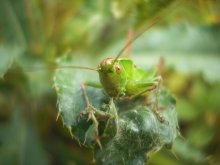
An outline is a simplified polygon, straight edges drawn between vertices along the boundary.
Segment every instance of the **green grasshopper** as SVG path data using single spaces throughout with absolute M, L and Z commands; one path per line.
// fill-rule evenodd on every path
M 156 74 L 155 72 L 149 71 L 148 72 L 142 69 L 137 67 L 131 59 L 124 57 L 122 57 L 124 53 L 136 39 L 138 39 L 141 35 L 160 21 L 160 16 L 154 19 L 151 24 L 145 27 L 144 30 L 137 34 L 133 39 L 129 39 L 127 43 L 124 47 L 118 54 L 117 56 L 110 58 L 106 58 L 101 61 L 97 68 L 92 68 L 79 66 L 75 66 L 57 67 L 60 68 L 72 68 L 90 70 L 98 72 L 100 82 L 98 83 L 90 82 L 86 81 L 81 84 L 81 88 L 85 99 L 86 106 L 86 110 L 81 113 L 81 115 L 88 115 L 88 120 L 92 120 L 93 124 L 95 125 L 96 131 L 96 135 L 97 139 L 96 140 L 101 148 L 101 144 L 99 140 L 98 125 L 99 127 L 99 120 L 108 118 L 112 116 L 117 120 L 117 112 L 114 112 L 114 114 L 110 114 L 103 111 L 99 110 L 92 106 L 92 103 L 90 103 L 89 98 L 86 91 L 86 86 L 103 89 L 106 94 L 110 99 L 109 107 L 114 105 L 114 101 L 118 101 L 131 100 L 139 96 L 144 96 L 148 97 L 152 91 L 155 91 L 155 99 L 154 103 L 153 108 L 155 115 L 160 122 L 165 122 L 164 118 L 158 110 L 158 106 L 160 93 L 160 87 L 162 79 L 161 76 Z
M 158 112 L 158 106 L 160 91 L 161 80 L 162 80 L 161 76 L 155 74 L 155 72 L 147 72 L 135 66 L 132 60 L 128 58 L 121 57 L 123 53 L 129 46 L 136 38 L 127 43 L 117 56 L 112 58 L 106 58 L 99 64 L 97 68 L 89 68 L 85 67 L 85 68 L 77 66 L 72 66 L 75 68 L 89 69 L 92 70 L 97 71 L 99 75 L 100 83 L 89 82 L 85 82 L 81 84 L 81 88 L 83 92 L 86 103 L 86 111 L 83 112 L 82 115 L 88 115 L 88 120 L 92 120 L 96 127 L 97 142 L 101 148 L 101 144 L 99 140 L 98 127 L 99 123 L 96 117 L 101 116 L 105 118 L 110 115 L 103 112 L 95 108 L 94 108 L 90 102 L 86 92 L 86 86 L 98 88 L 102 88 L 107 95 L 110 99 L 110 104 L 112 104 L 113 100 L 121 100 L 119 101 L 127 100 L 131 100 L 139 96 L 147 96 L 154 90 L 156 90 L 156 98 L 154 104 L 153 110 L 155 114 L 159 121 L 164 122 L 164 117 Z M 117 120 L 117 111 L 115 116 Z
M 155 72 L 147 72 L 137 67 L 136 66 L 131 59 L 127 58 L 123 58 L 122 56 L 125 50 L 129 48 L 129 46 L 145 32 L 156 24 L 160 21 L 162 15 L 160 15 L 154 19 L 149 26 L 145 27 L 143 31 L 136 35 L 133 39 L 129 40 L 122 50 L 118 54 L 116 57 L 111 58 L 107 58 L 101 61 L 97 68 L 92 68 L 77 66 L 71 66 L 67 68 L 76 68 L 97 71 L 99 75 L 100 83 L 89 82 L 85 82 L 81 84 L 81 88 L 83 92 L 85 98 L 87 109 L 86 107 L 86 112 L 82 113 L 88 115 L 88 120 L 92 119 L 92 120 L 96 125 L 98 133 L 98 122 L 95 115 L 104 115 L 103 112 L 94 108 L 90 102 L 86 92 L 86 86 L 98 88 L 102 88 L 107 95 L 109 96 L 110 100 L 110 104 L 115 100 L 131 100 L 139 96 L 147 96 L 154 90 L 156 90 L 156 98 L 155 98 L 153 110 L 159 121 L 164 122 L 163 116 L 159 113 L 158 108 L 159 99 L 160 93 L 160 87 L 162 79 L 160 75 L 155 74 Z M 174 7 L 178 4 L 175 4 L 174 6 Z
M 155 72 L 147 72 L 144 70 L 137 67 L 136 66 L 131 59 L 125 57 L 121 57 L 125 51 L 132 43 L 148 29 L 152 27 L 156 24 L 158 19 L 150 24 L 147 28 L 135 37 L 134 40 L 130 39 L 124 47 L 118 54 L 116 57 L 108 58 L 103 59 L 97 68 L 93 68 L 80 66 L 59 66 L 55 68 L 37 68 L 40 69 L 57 69 L 72 68 L 79 69 L 90 70 L 98 72 L 99 76 L 100 83 L 88 82 L 84 82 L 80 85 L 84 96 L 86 105 L 86 110 L 80 115 L 88 115 L 88 120 L 92 120 L 95 125 L 96 129 L 97 142 L 101 148 L 101 144 L 99 140 L 99 135 L 98 130 L 99 122 L 97 118 L 103 118 L 105 119 L 114 116 L 117 121 L 117 112 L 114 112 L 114 114 L 110 114 L 97 109 L 93 107 L 89 100 L 86 90 L 86 86 L 103 89 L 104 91 L 110 99 L 109 107 L 114 105 L 114 100 L 117 101 L 131 100 L 139 96 L 149 96 L 150 93 L 155 90 L 156 92 L 156 98 L 154 102 L 153 110 L 159 121 L 163 122 L 164 120 L 163 116 L 158 112 L 158 106 L 160 91 L 161 80 L 162 80 L 161 76 L 155 74 Z M 28 71 L 33 71 L 32 69 Z M 57 117 L 59 117 L 59 113 Z

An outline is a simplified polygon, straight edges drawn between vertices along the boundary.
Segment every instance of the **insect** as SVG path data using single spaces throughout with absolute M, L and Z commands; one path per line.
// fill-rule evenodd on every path
M 100 63 L 97 68 L 92 68 L 77 66 L 71 66 L 68 68 L 74 68 L 91 70 L 96 71 L 99 75 L 100 83 L 87 82 L 83 82 L 81 85 L 82 92 L 83 92 L 86 104 L 86 111 L 83 112 L 82 115 L 88 115 L 88 120 L 92 120 L 93 124 L 95 124 L 96 129 L 97 143 L 101 146 L 98 138 L 99 134 L 98 130 L 99 122 L 96 115 L 98 114 L 105 115 L 103 112 L 93 107 L 90 101 L 86 91 L 86 86 L 89 86 L 98 88 L 102 88 L 109 97 L 111 104 L 115 100 L 131 100 L 139 96 L 147 96 L 150 92 L 155 90 L 156 96 L 154 103 L 153 110 L 155 114 L 159 121 L 164 122 L 163 116 L 159 113 L 158 108 L 161 81 L 162 79 L 160 75 L 155 74 L 155 72 L 148 72 L 144 70 L 137 67 L 132 60 L 123 56 L 124 51 L 129 48 L 130 45 L 141 35 L 148 29 L 157 23 L 160 19 L 156 18 L 150 25 L 132 39 L 128 41 L 124 48 L 120 51 L 116 57 L 109 58 L 103 59 Z M 67 68 L 66 66 L 62 68 Z
M 156 24 L 161 20 L 159 15 L 159 17 L 157 17 L 149 24 L 132 38 L 131 31 L 128 35 L 128 39 L 126 44 L 121 50 L 115 57 L 107 58 L 103 59 L 96 68 L 92 68 L 79 66 L 74 66 L 58 67 L 61 68 L 72 68 L 90 70 L 97 72 L 99 76 L 99 83 L 92 82 L 88 81 L 81 83 L 81 89 L 85 100 L 86 106 L 85 110 L 81 114 L 80 116 L 87 116 L 87 121 L 91 121 L 95 127 L 96 141 L 101 148 L 102 146 L 99 140 L 99 123 L 102 116 L 105 119 L 110 117 L 108 116 L 114 116 L 115 120 L 118 120 L 117 111 L 113 114 L 109 114 L 94 107 L 88 96 L 86 88 L 87 86 L 102 89 L 110 99 L 109 105 L 114 105 L 114 101 L 122 101 L 126 100 L 131 101 L 135 98 L 141 96 L 149 96 L 151 92 L 155 91 L 155 98 L 153 106 L 153 111 L 156 117 L 160 122 L 166 121 L 159 111 L 158 106 L 160 94 L 160 88 L 162 79 L 160 75 L 157 74 L 153 71 L 147 71 L 137 67 L 131 59 L 127 57 L 124 57 L 125 52 L 128 51 L 132 43 L 137 39 L 145 32 Z M 115 131 L 117 132 L 118 127 Z
M 102 60 L 96 69 L 90 68 L 83 68 L 93 70 L 98 72 L 99 76 L 100 83 L 88 82 L 88 81 L 81 83 L 81 88 L 83 92 L 86 103 L 86 111 L 83 112 L 82 115 L 88 115 L 88 120 L 92 120 L 96 126 L 96 130 L 97 142 L 101 147 L 101 145 L 98 139 L 98 127 L 99 123 L 95 115 L 101 114 L 100 110 L 96 109 L 90 102 L 86 92 L 86 86 L 98 88 L 102 88 L 113 103 L 113 100 L 131 100 L 139 96 L 146 96 L 155 89 L 156 93 L 156 98 L 154 102 L 153 110 L 156 116 L 160 122 L 164 122 L 163 116 L 159 113 L 158 108 L 161 81 L 162 79 L 160 75 L 155 74 L 155 72 L 150 71 L 148 72 L 144 70 L 137 67 L 131 59 L 122 57 L 122 53 L 133 40 L 132 40 L 127 43 L 125 47 L 116 57 L 110 58 L 106 58 Z

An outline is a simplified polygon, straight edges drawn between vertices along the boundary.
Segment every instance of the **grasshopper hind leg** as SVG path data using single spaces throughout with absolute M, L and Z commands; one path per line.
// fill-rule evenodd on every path
M 158 107 L 160 99 L 160 91 L 162 79 L 160 75 L 159 78 L 158 76 L 156 82 L 149 82 L 151 83 L 147 82 L 142 82 L 137 84 L 137 86 L 144 87 L 142 86 L 147 87 L 148 85 L 148 88 L 139 93 L 135 95 L 133 95 L 129 97 L 128 98 L 128 99 L 132 99 L 138 96 L 142 95 L 146 93 L 148 93 L 148 95 L 146 97 L 146 106 L 152 105 L 151 104 L 151 98 L 150 100 L 151 95 L 155 90 L 155 97 L 153 105 L 153 111 L 156 116 L 160 122 L 164 122 L 165 120 L 161 113 L 160 112 Z
M 155 100 L 153 108 L 153 111 L 157 117 L 160 121 L 160 122 L 164 122 L 165 120 L 161 113 L 160 114 L 158 106 L 159 102 L 160 96 L 160 91 L 162 79 L 160 76 L 158 83 L 157 88 L 156 86 Z

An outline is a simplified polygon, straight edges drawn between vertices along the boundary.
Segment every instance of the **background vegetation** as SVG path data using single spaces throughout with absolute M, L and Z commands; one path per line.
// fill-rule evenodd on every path
M 55 66 L 56 59 L 64 54 L 67 50 L 71 50 L 75 56 L 83 56 L 91 61 L 90 66 L 97 66 L 99 61 L 105 57 L 114 56 L 123 47 L 128 29 L 131 28 L 137 33 L 143 29 L 157 17 L 161 20 L 136 41 L 132 46 L 132 58 L 137 65 L 145 68 L 156 66 L 160 55 L 165 58 L 165 68 L 162 73 L 164 79 L 164 83 L 177 99 L 177 110 L 180 128 L 184 139 L 177 139 L 173 147 L 179 159 L 175 158 L 170 152 L 165 149 L 156 154 L 152 154 L 149 163 L 151 165 L 167 164 L 172 165 L 195 164 L 212 164 L 216 165 L 220 163 L 220 135 L 219 131 L 220 123 L 220 73 L 220 59 L 219 55 L 220 49 L 220 2 L 216 0 L 197 0 L 193 1 L 161 0 L 157 1 L 149 0 L 138 0 L 134 1 L 116 0 L 109 1 L 99 0 L 90 1 L 86 0 L 70 1 L 52 0 L 2 0 L 0 7 L 0 77 L 0 134 L 0 164 L 43 164 L 59 164 L 78 165 L 91 164 L 92 156 L 91 150 L 79 146 L 77 141 L 73 140 L 68 131 L 62 124 L 60 119 L 56 122 L 57 109 L 56 104 L 56 96 L 52 81 L 54 72 L 51 68 Z

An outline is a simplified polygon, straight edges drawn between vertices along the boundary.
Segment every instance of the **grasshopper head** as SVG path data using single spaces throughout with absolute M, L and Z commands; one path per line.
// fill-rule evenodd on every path
M 123 72 L 123 68 L 120 63 L 120 60 L 116 60 L 115 62 L 114 58 L 105 58 L 100 64 L 98 68 L 98 69 L 100 80 L 101 83 L 104 88 L 105 92 L 111 97 L 116 97 L 120 96 L 124 94 L 126 79 L 126 75 L 124 71 Z
M 107 58 L 103 60 L 102 60 L 99 66 L 100 73 L 101 72 L 105 72 L 105 73 L 109 72 L 109 73 L 113 72 L 113 64 L 112 66 L 113 59 L 111 58 Z
M 120 74 L 122 71 L 122 69 L 118 61 L 116 61 L 115 63 L 114 58 L 107 58 L 103 60 L 100 64 L 98 69 L 100 72 L 107 73 L 115 73 Z

